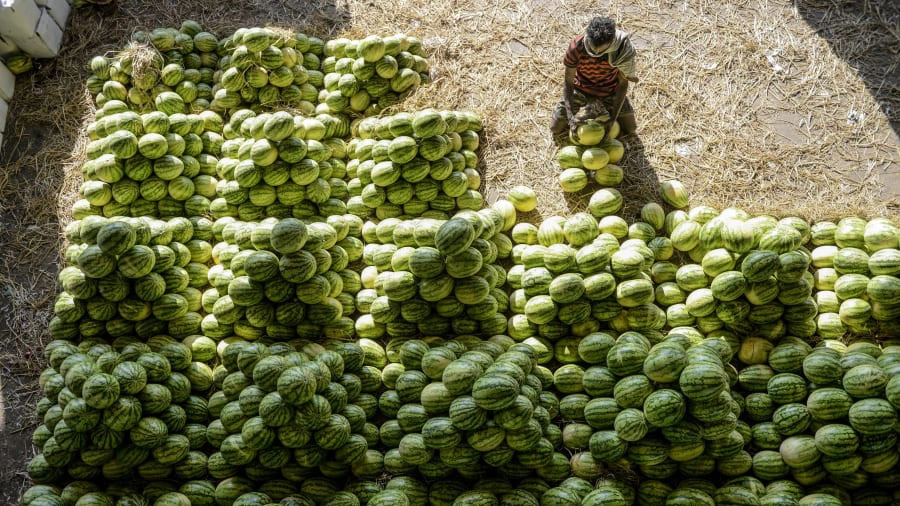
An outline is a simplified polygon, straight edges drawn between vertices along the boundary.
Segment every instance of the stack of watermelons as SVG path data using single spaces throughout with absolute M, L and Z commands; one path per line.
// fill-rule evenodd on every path
M 355 127 L 355 139 L 350 142 L 351 157 L 347 167 L 351 197 L 348 201 L 348 207 L 353 213 L 365 218 L 373 215 L 380 220 L 402 216 L 446 219 L 455 209 L 481 210 L 485 202 L 478 188 L 481 178 L 476 170 L 478 160 L 476 154 L 480 140 L 478 132 L 482 129 L 480 117 L 471 113 L 428 109 L 411 113 L 401 113 L 381 118 L 369 117 L 361 120 Z
M 406 93 L 412 91 L 421 84 L 430 82 L 429 65 L 420 41 L 402 34 L 384 37 L 371 35 L 359 40 L 336 38 L 326 42 L 326 56 L 321 62 L 324 89 L 318 93 L 319 104 L 324 106 L 332 113 L 344 112 L 363 113 L 370 116 L 399 102 Z
M 385 219 L 375 227 L 375 237 L 365 245 L 364 258 L 368 266 L 363 271 L 364 289 L 357 294 L 357 306 L 361 314 L 355 326 L 359 337 L 380 338 L 385 336 L 409 338 L 424 335 L 492 335 L 505 333 L 507 322 L 504 314 L 507 304 L 506 294 L 501 288 L 507 276 L 503 267 L 495 263 L 499 256 L 494 237 L 500 234 L 488 214 L 464 210 L 447 220 L 421 218 L 404 221 Z
M 212 107 L 229 109 L 250 104 L 265 106 L 287 105 L 300 109 L 304 114 L 325 113 L 375 114 L 399 101 L 423 82 L 429 82 L 428 66 L 419 39 L 401 34 L 385 37 L 373 35 L 360 40 L 337 38 L 326 41 L 303 34 L 283 33 L 264 28 L 240 29 L 220 43 L 224 53 L 219 64 L 221 88 L 216 92 Z
M 216 167 L 218 198 L 211 202 L 211 212 L 214 217 L 236 216 L 244 220 L 259 220 L 266 217 L 292 217 L 301 218 L 346 214 L 346 145 L 335 131 L 339 124 L 336 119 L 324 115 L 320 118 L 307 118 L 282 111 L 257 114 L 245 109 L 229 118 L 228 126 L 234 134 L 224 141 Z
M 602 186 L 615 186 L 623 180 L 623 172 L 620 166 L 616 165 L 624 156 L 624 145 L 616 139 L 619 133 L 619 124 L 614 122 L 608 132 L 603 124 L 595 119 L 586 119 L 576 129 L 578 137 L 570 135 L 568 143 L 557 150 L 556 159 L 562 170 L 558 177 L 563 192 L 578 192 L 587 187 L 591 180 Z
M 218 263 L 209 270 L 209 279 L 213 286 L 203 294 L 203 303 L 209 314 L 203 322 L 204 333 L 219 340 L 234 336 L 254 341 L 265 336 L 278 339 L 315 338 L 324 335 L 335 338 L 345 338 L 352 335 L 354 322 L 349 316 L 355 312 L 354 297 L 361 287 L 360 275 L 348 268 L 348 263 L 361 255 L 361 247 L 354 251 L 345 237 L 351 225 L 339 220 L 330 220 L 337 228 L 325 221 L 305 223 L 296 218 L 272 219 L 257 222 L 230 221 L 222 230 L 223 240 L 214 249 L 214 257 Z M 352 256 L 340 243 L 351 247 Z
M 320 39 L 302 34 L 277 34 L 270 30 L 261 28 L 239 29 L 219 43 L 222 52 L 218 67 L 218 82 L 221 86 L 216 90 L 212 106 L 221 109 L 241 108 L 246 104 L 264 106 L 281 103 L 310 111 L 314 108 L 323 79 L 323 73 L 319 71 L 324 42 Z
M 89 128 L 83 186 L 65 234 L 69 244 L 46 349 L 34 443 L 40 451 L 27 467 L 34 484 L 23 496 L 24 506 L 216 505 L 441 506 L 507 505 L 892 504 L 900 500 L 898 417 L 900 394 L 900 232 L 891 220 L 850 218 L 812 224 L 795 217 L 750 216 L 739 209 L 688 208 L 688 192 L 679 181 L 667 181 L 633 224 L 621 217 L 622 145 L 595 120 L 579 130 L 579 143 L 559 150 L 564 191 L 577 191 L 599 183 L 586 209 L 537 223 L 519 222 L 516 213 L 535 210 L 538 196 L 521 186 L 485 209 L 477 156 L 483 123 L 476 113 L 434 109 L 382 112 L 429 79 L 420 41 L 404 35 L 328 40 L 262 28 L 243 29 L 220 39 L 188 20 L 180 27 L 138 32 L 125 52 L 91 60 L 88 84 L 99 108 Z

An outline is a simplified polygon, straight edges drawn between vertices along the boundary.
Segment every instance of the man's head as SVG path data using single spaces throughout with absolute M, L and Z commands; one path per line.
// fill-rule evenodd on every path
M 613 19 L 603 16 L 597 16 L 592 19 L 586 28 L 585 37 L 585 45 L 587 52 L 593 56 L 599 56 L 608 49 L 615 37 L 616 27 Z

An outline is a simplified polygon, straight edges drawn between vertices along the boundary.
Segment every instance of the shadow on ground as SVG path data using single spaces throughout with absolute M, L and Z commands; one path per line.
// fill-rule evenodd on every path
M 895 0 L 797 0 L 795 4 L 798 12 L 817 34 L 827 41 L 835 54 L 855 70 L 879 105 L 896 134 L 900 135 L 900 67 L 896 63 L 900 57 L 900 3 Z M 886 66 L 885 62 L 896 62 Z

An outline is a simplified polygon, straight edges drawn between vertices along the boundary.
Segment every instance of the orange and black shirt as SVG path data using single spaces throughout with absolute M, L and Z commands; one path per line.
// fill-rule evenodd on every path
M 595 96 L 604 97 L 613 95 L 618 85 L 619 69 L 609 63 L 609 53 L 596 57 L 590 56 L 585 49 L 584 34 L 572 40 L 565 53 L 564 60 L 564 66 L 571 68 L 575 68 L 574 87 L 581 92 Z

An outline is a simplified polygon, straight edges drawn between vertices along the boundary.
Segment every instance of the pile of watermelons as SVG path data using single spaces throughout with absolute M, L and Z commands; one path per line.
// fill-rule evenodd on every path
M 94 57 L 87 84 L 98 106 L 88 136 L 81 198 L 73 207 L 59 297 L 50 324 L 34 443 L 39 451 L 27 468 L 34 485 L 21 498 L 25 506 L 250 505 L 333 506 L 559 506 L 747 504 L 888 505 L 900 501 L 898 437 L 900 398 L 900 232 L 891 220 L 850 217 L 811 224 L 797 217 L 751 216 L 739 209 L 688 208 L 688 193 L 679 181 L 667 181 L 633 224 L 620 217 L 621 144 L 596 121 L 583 127 L 578 143 L 560 149 L 563 189 L 574 192 L 598 183 L 587 209 L 531 224 L 516 217 L 538 205 L 535 193 L 523 186 L 487 207 L 482 196 L 478 154 L 483 119 L 476 113 L 435 109 L 403 111 L 403 97 L 430 79 L 421 41 L 406 35 L 327 40 L 264 28 L 241 29 L 223 39 L 186 20 L 180 28 L 137 32 L 130 46 L 114 57 Z

